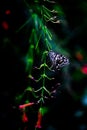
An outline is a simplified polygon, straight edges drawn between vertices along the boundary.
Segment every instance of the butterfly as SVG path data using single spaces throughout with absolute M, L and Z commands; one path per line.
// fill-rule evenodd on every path
M 48 56 L 51 63 L 51 68 L 55 69 L 53 70 L 58 70 L 63 67 L 67 65 L 69 65 L 69 59 L 65 56 L 57 52 L 55 52 L 51 50 L 48 52 Z

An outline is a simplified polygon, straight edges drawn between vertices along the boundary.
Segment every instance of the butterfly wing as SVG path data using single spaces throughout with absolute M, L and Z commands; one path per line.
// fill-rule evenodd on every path
M 65 56 L 59 53 L 55 52 L 51 50 L 50 52 L 49 50 L 48 56 L 51 63 L 52 68 L 55 70 L 57 70 L 69 64 L 69 59 Z

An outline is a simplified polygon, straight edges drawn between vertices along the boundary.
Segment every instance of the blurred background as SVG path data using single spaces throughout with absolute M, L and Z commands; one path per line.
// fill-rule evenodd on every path
M 87 45 L 86 47 L 87 41 L 87 1 L 85 0 L 55 0 L 58 2 L 60 11 L 60 17 L 59 17 L 63 22 L 62 24 L 58 25 L 57 24 L 51 25 L 49 22 L 49 26 L 58 38 L 59 43 L 58 43 L 62 49 L 67 52 L 70 60 L 70 65 L 65 69 L 61 72 L 61 82 L 62 86 L 57 95 L 57 99 L 55 99 L 55 102 L 51 105 L 51 109 L 44 119 L 44 130 L 80 130 L 87 130 Z M 17 0 L 13 1 L 9 0 L 7 0 L 0 1 L 0 58 L 1 61 L 0 64 L 1 65 L 0 70 L 1 79 L 0 84 L 0 107 L 1 129 L 4 130 L 6 126 L 8 129 L 15 130 L 22 130 L 19 128 L 20 124 L 19 110 L 15 107 L 15 103 L 14 99 L 17 92 L 23 92 L 24 89 L 27 84 L 26 79 L 25 66 L 22 59 L 23 57 L 27 52 L 29 33 L 29 29 L 28 31 L 29 24 L 28 24 L 21 30 L 17 34 L 17 30 L 27 21 L 29 16 L 28 11 L 28 9 L 25 4 L 23 0 Z

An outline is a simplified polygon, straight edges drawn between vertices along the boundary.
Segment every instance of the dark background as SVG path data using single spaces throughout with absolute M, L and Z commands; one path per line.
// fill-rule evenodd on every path
M 65 0 L 59 0 L 58 2 L 61 6 L 64 12 L 66 20 L 68 24 L 67 28 L 66 26 L 62 27 L 62 32 L 61 30 L 61 26 L 58 25 L 58 29 L 56 25 L 49 26 L 54 30 L 55 34 L 59 36 L 62 42 L 61 47 L 66 50 L 69 54 L 70 58 L 70 64 L 68 69 L 65 74 L 65 71 L 62 72 L 61 80 L 63 85 L 63 88 L 58 93 L 57 98 L 50 107 L 52 108 L 44 118 L 44 129 L 49 130 L 86 130 L 87 128 L 87 72 L 83 73 L 82 69 L 87 63 L 87 52 L 86 54 L 87 46 L 86 48 L 87 40 L 87 4 L 86 0 L 69 0 L 63 1 Z M 29 16 L 28 15 L 28 10 L 23 1 L 19 0 L 12 1 L 10 0 L 7 1 L 5 0 L 1 1 L 0 2 L 0 47 L 1 45 L 0 52 L 0 66 L 1 64 L 0 71 L 0 110 L 1 126 L 2 126 L 0 129 L 4 130 L 6 128 L 13 130 L 19 130 L 20 124 L 20 113 L 18 109 L 14 100 L 15 96 L 17 92 L 23 92 L 23 91 L 27 84 L 26 79 L 27 74 L 25 72 L 25 68 L 24 64 L 21 59 L 27 52 L 27 47 L 29 46 L 27 40 L 29 36 L 29 34 L 27 28 L 28 25 L 22 30 L 18 33 L 17 32 L 18 28 L 25 23 Z M 81 54 L 82 58 L 78 56 L 78 52 Z

